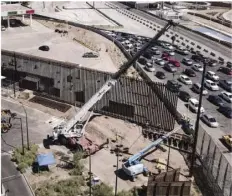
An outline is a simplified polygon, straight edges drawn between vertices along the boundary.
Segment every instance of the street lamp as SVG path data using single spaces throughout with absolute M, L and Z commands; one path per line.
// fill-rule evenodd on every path
M 117 173 L 118 169 L 119 158 L 118 157 L 122 155 L 118 152 L 120 152 L 120 148 L 121 148 L 124 146 L 122 145 L 123 144 L 119 145 L 117 143 L 115 151 L 117 159 L 116 170 L 116 175 L 115 190 L 115 196 L 117 196 L 117 191 L 118 177 Z
M 28 122 L 27 113 L 25 108 L 22 102 L 20 100 L 19 102 L 22 106 L 26 116 L 26 124 L 27 138 L 27 149 L 30 150 L 29 139 L 29 135 L 28 126 Z

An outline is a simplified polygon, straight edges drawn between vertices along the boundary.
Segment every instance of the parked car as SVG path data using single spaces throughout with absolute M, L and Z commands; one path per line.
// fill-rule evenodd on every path
M 203 114 L 202 118 L 202 122 L 203 121 L 210 127 L 217 128 L 219 125 L 215 118 L 212 116 L 208 114 Z
M 219 81 L 219 76 L 218 76 L 212 71 L 207 71 L 206 76 L 207 78 L 211 80 L 216 82 Z
M 152 54 L 147 52 L 148 53 L 144 53 L 143 56 L 144 58 L 148 59 L 148 60 L 152 58 L 153 55 Z
M 155 63 L 161 66 L 164 66 L 165 65 L 165 61 L 161 59 L 157 59 L 156 58 Z
M 183 58 L 182 61 L 182 63 L 189 66 L 193 64 L 193 63 L 190 59 L 186 58 Z
M 228 75 L 232 75 L 232 68 L 225 67 L 221 67 L 217 70 L 224 73 Z
M 146 65 L 147 61 L 145 58 L 139 58 L 138 60 L 138 64 L 139 63 L 143 65 Z
M 194 83 L 192 86 L 192 90 L 197 93 L 200 93 L 201 89 L 201 87 L 200 83 Z M 203 86 L 203 95 L 207 95 L 208 93 L 208 92 Z
M 180 84 L 175 80 L 168 80 L 166 85 L 168 89 L 172 91 L 173 92 L 179 92 L 179 89 L 183 86 Z
M 208 59 L 210 60 L 208 64 L 208 66 L 214 67 L 217 66 L 218 61 L 217 63 L 217 61 L 213 59 Z
M 180 67 L 180 62 L 174 59 L 170 59 L 169 57 L 168 62 L 170 63 L 177 67 Z
M 85 54 L 81 57 L 86 58 L 97 58 L 100 56 L 96 53 L 90 52 L 85 52 L 87 53 L 83 53 Z
M 220 86 L 224 89 L 229 92 L 232 92 L 232 81 L 228 80 L 220 80 L 219 83 Z
M 188 101 L 190 98 L 191 97 L 189 93 L 185 91 L 180 91 L 178 95 L 180 99 L 186 102 L 188 102 Z
M 189 108 L 193 110 L 195 112 L 199 111 L 198 110 L 199 102 L 198 100 L 194 98 L 190 98 L 189 101 Z M 205 112 L 205 110 L 201 105 L 200 112 L 203 113 Z
M 176 53 L 172 50 L 165 50 L 164 52 L 169 54 L 170 56 L 174 56 L 175 54 Z
M 40 45 L 39 50 L 44 51 L 49 51 L 50 47 L 49 49 L 49 46 L 45 45 L 42 46 L 41 47 Z
M 192 85 L 192 82 L 188 76 L 184 75 L 180 75 L 179 78 L 179 80 L 183 83 L 187 85 Z
M 219 96 L 220 96 L 226 101 L 230 103 L 232 102 L 232 93 L 224 91 L 222 91 Z
M 159 48 L 153 47 L 151 49 L 152 53 L 156 55 L 160 55 L 161 53 L 162 52 L 157 49 Z
M 232 62 L 227 61 L 229 62 L 226 63 L 226 67 L 231 68 L 232 68 Z
M 7 29 L 3 26 L 1 26 L 1 31 L 5 31 Z
M 155 75 L 157 78 L 161 79 L 165 79 L 166 78 L 165 73 L 161 71 L 157 71 Z
M 228 118 L 232 118 L 232 108 L 228 106 L 222 105 L 224 106 L 220 106 L 218 110 L 220 112 L 226 116 Z
M 215 105 L 218 106 L 223 106 L 224 104 L 223 100 L 218 96 L 216 95 L 209 95 L 208 97 L 208 101 L 209 101 Z
M 150 72 L 154 72 L 155 71 L 155 67 L 152 63 L 148 62 L 147 62 L 145 66 L 145 69 Z
M 185 74 L 190 77 L 196 77 L 196 73 L 191 69 L 186 69 L 182 72 Z
M 199 62 L 203 60 L 202 56 L 198 55 L 199 54 L 195 54 L 193 55 L 192 55 L 191 59 L 197 62 Z
M 214 82 L 210 80 L 206 80 L 204 84 L 207 88 L 213 91 L 218 91 L 219 90 L 219 86 Z
M 160 44 L 164 47 L 162 48 L 173 50 L 174 48 L 171 44 L 163 42 Z
M 182 47 L 177 47 L 175 51 L 180 54 L 184 55 L 188 55 L 189 53 L 189 52 L 186 48 Z
M 170 63 L 166 63 L 164 66 L 164 68 L 168 71 L 173 73 L 177 71 L 177 69 L 174 65 Z
M 167 52 L 163 52 L 161 57 L 164 58 L 169 58 L 170 56 Z
M 199 64 L 193 64 L 192 68 L 196 71 L 202 72 L 203 70 L 203 66 Z

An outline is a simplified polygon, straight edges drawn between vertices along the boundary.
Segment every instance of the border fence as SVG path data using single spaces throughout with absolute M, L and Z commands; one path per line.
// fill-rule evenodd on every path
M 28 89 L 33 91 L 42 96 L 81 107 L 86 102 L 90 99 L 92 95 L 96 93 L 99 88 L 110 78 L 111 73 L 102 72 L 80 67 L 76 64 L 68 63 L 19 53 L 2 50 L 2 74 L 11 80 L 19 83 L 19 87 L 23 89 Z M 147 121 L 154 127 L 162 127 L 165 131 L 169 131 L 173 129 L 175 124 L 175 117 L 170 113 L 169 108 L 163 101 L 163 99 L 167 99 L 172 110 L 176 110 L 178 98 L 176 94 L 168 90 L 164 84 L 158 83 L 147 82 L 140 80 L 133 79 L 129 77 L 122 76 L 113 88 L 103 96 L 103 98 L 94 106 L 93 110 L 100 113 L 112 116 L 117 118 L 134 122 L 141 125 L 145 125 Z
M 232 194 L 232 170 L 231 163 L 232 161 L 228 152 L 224 152 L 220 149 L 218 144 L 217 146 L 217 141 L 214 141 L 210 135 L 200 126 L 199 125 L 199 129 L 197 145 L 197 152 L 200 156 L 204 176 L 205 176 L 212 191 L 215 196 L 223 195 L 226 196 L 231 196 Z

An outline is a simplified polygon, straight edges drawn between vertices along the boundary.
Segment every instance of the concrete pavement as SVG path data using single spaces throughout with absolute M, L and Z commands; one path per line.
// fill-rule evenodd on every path
M 24 178 L 21 173 L 17 170 L 14 164 L 11 160 L 10 155 L 4 154 L 2 154 L 1 159 L 2 166 L 1 169 L 1 180 L 5 190 L 9 190 L 7 196 L 33 196 Z

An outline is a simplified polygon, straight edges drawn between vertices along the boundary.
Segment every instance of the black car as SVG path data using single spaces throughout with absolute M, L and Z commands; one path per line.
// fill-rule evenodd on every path
M 196 73 L 191 69 L 185 69 L 183 73 L 187 75 L 188 76 L 192 77 L 196 77 Z
M 228 80 L 220 80 L 219 82 L 219 86 L 220 86 L 224 89 L 229 92 L 232 92 L 232 81 Z
M 217 61 L 213 59 L 209 59 L 209 63 L 206 65 L 213 67 L 217 66 L 218 61 L 217 63 Z
M 142 56 L 145 57 L 147 59 L 151 59 L 153 55 L 151 54 L 153 53 L 147 52 Z
M 232 75 L 232 68 L 225 67 L 221 67 L 217 70 L 224 73 L 228 75 Z
M 169 90 L 173 92 L 179 92 L 179 88 L 180 89 L 182 85 L 181 85 L 175 80 L 168 80 L 166 85 Z
M 228 61 L 226 66 L 229 68 L 232 68 L 232 62 L 230 62 Z
M 189 93 L 185 91 L 180 91 L 178 95 L 180 99 L 186 102 L 188 102 L 188 101 L 191 97 Z
M 216 95 L 209 95 L 208 97 L 208 101 L 209 101 L 215 105 L 218 106 L 223 106 L 224 104 L 223 100 L 218 96 Z
M 141 65 L 146 65 L 147 61 L 147 60 L 143 58 L 139 58 L 138 63 L 143 64 Z
M 232 108 L 227 106 L 223 106 L 219 107 L 218 111 L 225 115 L 227 118 L 232 118 Z
M 156 74 L 155 74 L 157 78 L 161 79 L 165 79 L 166 77 L 164 73 L 165 72 L 159 71 L 157 71 Z
M 95 58 L 99 57 L 99 55 L 95 53 L 91 52 L 85 52 L 87 53 L 83 53 L 85 54 L 81 57 L 86 58 Z
M 45 45 L 42 46 L 41 47 L 40 45 L 39 50 L 44 51 L 49 51 L 50 47 L 49 49 L 49 46 Z
M 192 55 L 191 59 L 197 62 L 198 62 L 202 61 L 202 57 L 198 55 Z

